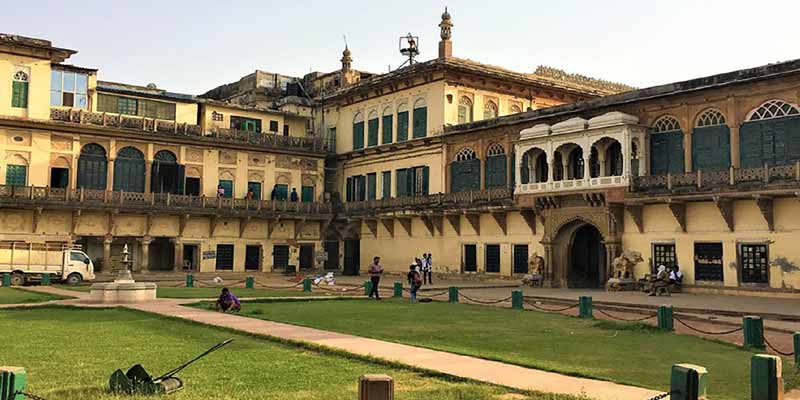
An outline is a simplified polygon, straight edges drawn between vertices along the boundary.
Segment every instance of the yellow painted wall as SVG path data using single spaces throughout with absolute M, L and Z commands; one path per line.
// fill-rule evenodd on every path
M 198 104 L 194 103 L 179 102 L 171 101 L 167 99 L 153 98 L 128 95 L 121 95 L 116 93 L 97 91 L 101 94 L 105 94 L 113 96 L 131 98 L 175 104 L 176 108 L 176 117 L 175 121 L 178 123 L 185 123 L 193 125 L 198 125 Z M 91 101 L 92 112 L 98 112 L 98 101 L 96 101 L 97 97 L 93 97 L 95 101 Z M 117 115 L 113 113 L 106 113 L 112 115 Z
M 202 127 L 205 132 L 209 132 L 214 128 L 230 129 L 231 125 L 230 121 L 231 116 L 235 116 L 260 120 L 262 132 L 270 133 L 270 121 L 275 121 L 278 125 L 278 131 L 273 133 L 283 133 L 283 125 L 287 122 L 290 126 L 290 136 L 305 136 L 305 119 L 288 117 L 281 113 L 277 112 L 243 110 L 235 107 L 227 107 L 214 104 L 202 104 L 201 111 Z M 222 121 L 215 121 L 211 119 L 214 112 L 222 114 Z M 302 130 L 297 126 L 302 125 Z
M 392 197 L 396 196 L 396 169 L 426 166 L 430 167 L 429 178 L 429 193 L 444 193 L 444 175 L 442 167 L 442 154 L 440 145 L 432 145 L 423 147 L 395 151 L 384 155 L 373 155 L 354 159 L 344 163 L 340 174 L 339 185 L 341 193 L 346 193 L 346 178 L 351 176 L 364 175 L 371 173 L 376 173 L 376 194 L 379 200 L 382 196 L 382 171 L 392 171 Z
M 1 54 L 0 59 L 0 104 L 0 115 L 25 118 L 40 119 L 49 119 L 50 73 L 51 69 L 49 60 L 6 54 Z M 28 108 L 12 108 L 12 81 L 16 65 L 28 69 L 29 75 Z
M 468 98 L 472 103 L 473 118 L 472 121 L 484 120 L 484 106 L 489 100 L 498 105 L 498 115 L 501 116 L 512 114 L 511 107 L 515 105 L 519 106 L 521 111 L 525 111 L 528 107 L 532 105 L 528 99 L 518 97 L 505 94 L 458 85 L 445 85 L 445 123 L 452 125 L 458 124 L 458 110 L 459 102 L 462 97 Z M 533 104 L 533 109 L 537 108 L 537 104 Z

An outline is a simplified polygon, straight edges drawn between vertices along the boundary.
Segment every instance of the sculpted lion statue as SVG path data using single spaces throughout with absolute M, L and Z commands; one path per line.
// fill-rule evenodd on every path
M 633 270 L 636 265 L 644 260 L 640 252 L 635 251 L 626 251 L 612 261 L 612 266 L 613 270 L 612 277 L 619 278 L 633 278 Z
M 545 260 L 540 256 L 535 251 L 529 258 L 528 265 L 529 263 L 529 273 L 525 275 L 522 280 L 523 285 L 535 286 L 539 286 L 542 284 L 543 276 L 543 271 Z

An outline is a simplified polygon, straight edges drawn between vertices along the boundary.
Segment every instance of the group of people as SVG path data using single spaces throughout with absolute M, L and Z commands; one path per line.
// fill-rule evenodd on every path
M 299 202 L 299 196 L 296 190 L 296 188 L 292 188 L 292 191 L 289 195 L 289 202 Z M 226 190 L 224 186 L 218 184 L 217 191 L 217 197 L 222 198 L 226 197 Z M 272 200 L 278 200 L 278 185 L 275 185 L 272 190 L 270 198 Z M 248 190 L 246 195 L 246 199 L 251 200 L 255 199 L 255 193 L 252 187 L 248 187 Z
M 409 266 L 409 271 L 407 274 L 407 281 L 410 287 L 411 303 L 416 302 L 417 292 L 424 284 L 432 284 L 432 253 L 423 253 L 422 257 L 415 257 Z M 369 294 L 369 298 L 374 298 L 380 301 L 379 289 L 380 279 L 384 271 L 380 263 L 380 257 L 373 257 L 373 262 L 369 267 L 368 272 L 371 284 L 371 290 Z
M 658 268 L 656 274 L 649 277 L 649 285 L 647 289 L 649 296 L 656 296 L 659 291 L 665 291 L 668 296 L 670 293 L 670 287 L 682 285 L 683 274 L 680 270 L 679 266 L 676 265 L 669 268 L 662 264 Z

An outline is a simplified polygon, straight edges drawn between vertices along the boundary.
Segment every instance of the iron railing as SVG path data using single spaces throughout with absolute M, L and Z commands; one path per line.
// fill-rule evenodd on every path
M 395 211 L 413 209 L 448 208 L 466 208 L 491 205 L 511 204 L 513 200 L 513 191 L 508 188 L 497 188 L 477 191 L 469 191 L 453 193 L 443 193 L 421 196 L 390 198 L 375 200 L 351 202 L 346 202 L 343 206 L 346 214 L 353 214 Z

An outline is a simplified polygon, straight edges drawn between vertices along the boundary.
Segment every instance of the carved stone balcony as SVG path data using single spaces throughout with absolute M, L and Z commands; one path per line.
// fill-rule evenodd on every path
M 274 201 L 209 197 L 167 194 L 126 192 L 82 189 L 64 189 L 45 187 L 33 187 L 0 185 L 0 206 L 26 208 L 84 210 L 96 210 L 172 214 L 190 214 L 211 215 L 225 217 L 242 217 L 304 219 L 326 220 L 332 218 L 333 212 L 331 203 Z
M 604 176 L 587 179 L 562 180 L 558 181 L 518 184 L 515 193 L 518 194 L 539 194 L 560 192 L 618 187 L 625 187 L 629 185 L 629 176 Z

